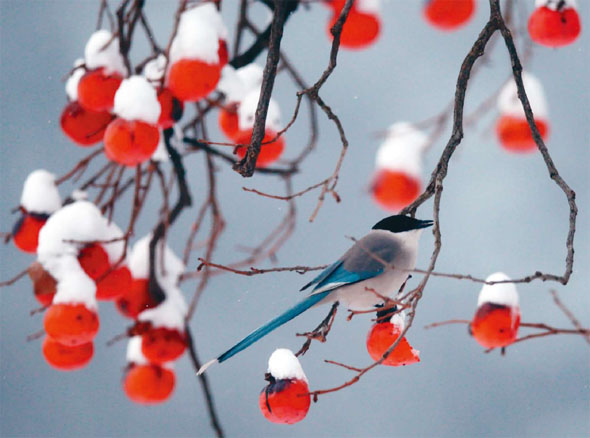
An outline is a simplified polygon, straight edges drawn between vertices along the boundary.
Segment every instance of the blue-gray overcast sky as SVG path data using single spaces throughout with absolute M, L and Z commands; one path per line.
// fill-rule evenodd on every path
M 432 279 L 428 284 L 408 339 L 421 353 L 421 363 L 403 368 L 379 367 L 354 386 L 320 398 L 303 422 L 291 427 L 268 423 L 258 411 L 258 393 L 263 387 L 267 358 L 276 347 L 298 349 L 302 341 L 295 333 L 310 330 L 326 315 L 327 308 L 313 309 L 208 373 L 221 421 L 228 436 L 581 436 L 590 434 L 590 350 L 580 337 L 556 336 L 527 342 L 508 349 L 507 355 L 486 354 L 461 325 L 424 330 L 426 323 L 453 318 L 472 318 L 480 285 L 449 279 Z M 278 254 L 278 266 L 315 265 L 331 263 L 352 244 L 345 236 L 360 237 L 385 214 L 366 194 L 379 141 L 374 134 L 398 120 L 419 121 L 439 113 L 452 98 L 460 64 L 487 19 L 488 2 L 478 1 L 476 15 L 467 26 L 453 33 L 441 33 L 426 25 L 421 16 L 422 1 L 383 1 L 383 31 L 378 43 L 366 51 L 340 52 L 337 69 L 320 93 L 342 120 L 350 145 L 338 187 L 342 203 L 328 199 L 313 224 L 306 221 L 316 204 L 317 191 L 297 201 L 298 222 L 295 234 Z M 95 357 L 86 369 L 70 373 L 57 372 L 44 363 L 39 341 L 25 342 L 26 336 L 42 328 L 42 315 L 28 316 L 36 306 L 28 278 L 0 292 L 0 436 L 110 436 L 175 437 L 212 435 L 201 391 L 186 355 L 177 364 L 177 387 L 169 403 L 148 408 L 128 401 L 120 387 L 125 361 L 125 342 L 106 348 L 105 342 L 128 326 L 109 303 L 100 305 L 101 329 L 95 343 Z M 443 247 L 437 267 L 438 271 L 468 273 L 481 277 L 500 270 L 515 278 L 537 271 L 563 273 L 568 212 L 564 195 L 550 180 L 540 154 L 521 156 L 504 153 L 493 136 L 494 111 L 467 132 L 450 165 L 441 207 Z M 15 218 L 9 211 L 18 204 L 22 183 L 29 172 L 40 167 L 62 175 L 87 151 L 73 145 L 59 130 L 59 115 L 66 101 L 62 80 L 95 28 L 98 1 L 39 1 L 1 0 L 0 53 L 1 232 L 9 230 Z M 589 89 L 589 4 L 580 1 L 583 33 L 574 45 L 556 50 L 536 47 L 526 67 L 545 84 L 550 114 L 549 149 L 562 176 L 576 191 L 579 210 L 574 273 L 568 286 L 538 282 L 519 286 L 523 321 L 569 327 L 569 322 L 553 304 L 548 290 L 553 287 L 587 327 L 590 323 L 590 282 Z M 314 274 L 277 273 L 252 277 L 225 275 L 211 280 L 191 324 L 201 359 L 210 359 L 301 298 L 298 290 Z M 282 201 L 266 199 L 242 191 L 242 185 L 273 193 L 282 191 L 281 181 L 262 176 L 245 180 L 219 162 L 219 199 L 228 225 L 214 259 L 225 264 L 238 258 L 237 244 L 254 245 L 279 222 L 287 207 Z M 348 371 L 323 363 L 324 358 L 361 366 L 371 363 L 364 346 L 371 318 L 357 316 L 349 323 L 341 310 L 326 344 L 315 344 L 301 361 L 313 389 L 331 387 L 352 376 Z M 313 3 L 307 11 L 302 6 L 286 25 L 283 47 L 308 84 L 316 80 L 327 64 L 330 44 L 325 32 L 329 9 Z M 319 145 L 294 181 L 296 191 L 329 176 L 341 150 L 335 126 L 321 114 Z M 473 109 L 501 85 L 509 73 L 509 60 L 500 40 L 485 67 L 468 88 L 466 109 Z M 176 2 L 148 0 L 145 12 L 163 46 L 171 29 Z M 0 248 L 2 280 L 27 267 L 33 257 L 17 252 L 11 244 Z M 206 197 L 206 179 L 200 154 L 186 160 L 196 206 Z M 295 89 L 286 77 L 278 77 L 274 94 L 287 121 L 295 104 Z M 197 208 L 184 213 L 169 235 L 170 246 L 180 254 Z M 286 157 L 294 157 L 305 145 L 307 125 L 303 116 L 287 134 Z M 427 179 L 450 133 L 449 127 L 427 155 L 423 180 Z M 152 199 L 137 227 L 138 238 L 154 225 L 158 203 Z M 418 267 L 427 266 L 433 242 L 431 233 L 423 233 Z M 223 13 L 231 30 L 235 20 L 238 1 L 224 0 Z M 117 209 L 115 219 L 124 228 L 131 202 L 127 198 Z M 132 55 L 136 63 L 149 49 L 141 35 Z M 432 218 L 431 202 L 418 210 L 419 218 Z M 221 139 L 214 116 L 210 124 L 213 139 Z M 182 288 L 189 297 L 196 285 L 185 283 Z M 259 24 L 264 21 L 264 6 L 257 6 Z M 518 2 L 529 14 L 533 1 Z M 59 188 L 64 198 L 72 187 Z

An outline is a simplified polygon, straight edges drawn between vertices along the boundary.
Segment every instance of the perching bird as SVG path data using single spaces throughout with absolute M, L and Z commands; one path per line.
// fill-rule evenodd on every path
M 418 240 L 423 229 L 434 224 L 429 220 L 421 220 L 401 215 L 394 215 L 379 221 L 366 236 L 359 240 L 339 259 L 301 289 L 313 288 L 308 296 L 296 305 L 250 334 L 224 353 L 202 366 L 198 373 L 200 375 L 212 364 L 225 361 L 279 327 L 315 305 L 338 301 L 351 310 L 377 310 L 384 300 L 379 295 L 389 298 L 395 297 L 415 266 L 417 257 Z

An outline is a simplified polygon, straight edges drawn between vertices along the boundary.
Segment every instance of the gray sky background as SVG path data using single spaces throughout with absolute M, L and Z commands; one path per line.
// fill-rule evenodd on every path
M 421 353 L 420 364 L 401 368 L 379 367 L 354 386 L 320 398 L 303 422 L 290 427 L 267 423 L 257 408 L 269 354 L 277 347 L 298 349 L 302 341 L 293 334 L 314 328 L 329 309 L 313 309 L 208 373 L 223 427 L 228 436 L 579 436 L 590 434 L 590 350 L 580 337 L 557 336 L 526 342 L 509 349 L 506 356 L 485 353 L 461 325 L 424 331 L 426 323 L 453 318 L 472 318 L 480 285 L 449 279 L 430 280 L 408 339 Z M 351 145 L 339 182 L 340 205 L 328 199 L 313 224 L 307 221 L 316 203 L 317 191 L 298 200 L 298 225 L 294 236 L 278 254 L 280 266 L 326 264 L 338 258 L 352 243 L 344 236 L 360 237 L 385 214 L 374 205 L 366 193 L 379 141 L 373 135 L 398 120 L 419 121 L 438 113 L 450 101 L 461 62 L 485 22 L 488 11 L 487 2 L 479 1 L 475 18 L 464 29 L 448 34 L 431 29 L 420 16 L 421 1 L 383 1 L 383 32 L 378 43 L 367 51 L 340 53 L 338 67 L 320 94 L 341 118 Z M 126 343 L 105 347 L 105 342 L 128 326 L 109 303 L 100 305 L 101 329 L 95 343 L 95 357 L 86 369 L 70 373 L 56 372 L 43 361 L 39 341 L 26 343 L 26 336 L 42 328 L 42 316 L 28 316 L 36 305 L 28 278 L 0 292 L 0 436 L 212 436 L 199 386 L 187 356 L 176 363 L 177 387 L 169 403 L 148 407 L 132 404 L 120 390 Z M 496 116 L 494 111 L 467 133 L 450 165 L 441 207 L 443 247 L 436 270 L 485 276 L 500 269 L 515 278 L 540 270 L 558 274 L 563 272 L 568 211 L 563 193 L 550 181 L 540 154 L 521 156 L 504 153 L 490 131 Z M 1 231 L 9 231 L 15 219 L 9 211 L 18 204 L 23 181 L 30 171 L 42 167 L 62 176 L 87 151 L 73 145 L 59 130 L 59 115 L 66 102 L 62 79 L 82 50 L 95 25 L 98 2 L 0 0 L 0 139 Z M 576 191 L 579 210 L 574 274 L 568 286 L 538 282 L 519 286 L 523 321 L 569 327 L 569 322 L 553 304 L 548 290 L 554 287 L 586 327 L 590 324 L 590 263 L 589 110 L 589 4 L 581 1 L 582 36 L 574 45 L 557 50 L 536 47 L 527 68 L 543 80 L 550 109 L 549 149 L 562 176 Z M 278 273 L 252 277 L 225 275 L 211 281 L 191 324 L 202 361 L 210 359 L 301 298 L 297 291 L 313 274 Z M 245 180 L 219 162 L 220 204 L 228 225 L 214 260 L 226 264 L 239 257 L 236 244 L 255 245 L 285 212 L 286 204 L 242 192 L 242 185 L 273 193 L 283 190 L 279 180 L 261 176 Z M 324 358 L 361 366 L 371 363 L 364 345 L 371 318 L 357 317 L 347 323 L 341 310 L 326 344 L 314 344 L 302 361 L 312 389 L 331 387 L 352 377 L 348 371 L 323 363 Z M 327 64 L 330 44 L 325 32 L 329 9 L 313 4 L 307 12 L 303 7 L 287 23 L 283 47 L 308 83 L 315 82 Z M 297 191 L 330 175 L 341 148 L 335 127 L 320 114 L 320 142 L 294 183 Z M 507 78 L 510 63 L 502 43 L 498 40 L 489 62 L 467 90 L 467 109 L 473 109 Z M 146 11 L 159 41 L 165 46 L 177 2 L 149 0 Z M 0 247 L 0 278 L 5 279 L 26 267 L 34 258 L 16 251 L 12 245 Z M 206 179 L 200 154 L 186 160 L 195 206 L 206 196 Z M 170 233 L 169 243 L 179 254 L 197 211 L 186 211 Z M 302 117 L 287 134 L 286 157 L 293 157 L 305 146 L 306 118 Z M 295 89 L 283 75 L 274 88 L 286 121 L 295 104 Z M 138 238 L 151 230 L 159 200 L 153 197 L 137 227 Z M 449 134 L 449 128 L 426 157 L 424 182 L 438 159 Z M 433 244 L 431 233 L 423 234 L 418 267 L 426 267 Z M 230 30 L 234 24 L 237 1 L 224 0 L 224 15 Z M 128 197 L 117 209 L 116 220 L 124 228 L 130 206 Z M 141 35 L 132 57 L 137 62 L 148 49 Z M 432 218 L 430 202 L 418 210 L 419 218 Z M 221 139 L 214 117 L 210 124 L 213 139 Z M 187 282 L 182 286 L 188 298 L 195 287 Z M 533 2 L 518 2 L 528 14 Z M 59 187 L 64 198 L 73 187 Z

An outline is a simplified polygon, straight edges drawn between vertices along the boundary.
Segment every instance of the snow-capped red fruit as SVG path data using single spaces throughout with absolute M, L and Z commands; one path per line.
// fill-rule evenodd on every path
M 118 163 L 128 166 L 133 167 L 149 159 L 156 149 L 159 141 L 159 132 L 157 127 L 141 121 L 135 120 L 128 120 L 117 118 L 109 124 L 104 135 L 105 153 L 109 159 Z
M 123 295 L 125 291 L 129 290 L 131 288 L 132 278 L 130 271 L 126 266 L 122 266 L 107 273 L 107 275 L 97 281 L 96 286 L 97 286 L 96 297 L 99 300 L 110 300 L 115 299 Z
M 543 6 L 535 9 L 531 15 L 528 22 L 528 30 L 532 40 L 544 46 L 551 47 L 561 47 L 573 43 L 579 36 L 581 29 L 580 21 L 578 13 L 575 8 L 567 7 L 556 10 Z
M 99 329 L 99 321 L 97 313 L 88 309 L 84 304 L 63 304 L 53 304 L 46 312 L 44 320 L 44 327 L 48 336 L 60 343 L 69 346 L 74 346 L 86 343 L 92 341 Z
M 516 340 L 520 323 L 520 312 L 518 308 L 504 305 L 487 302 L 479 306 L 470 326 L 471 332 L 473 336 L 479 344 L 486 348 L 493 348 L 504 347 L 512 343 Z
M 272 140 L 276 137 L 276 133 L 270 129 L 266 129 L 264 138 L 263 138 L 260 151 L 257 162 L 256 167 L 265 167 L 276 161 L 281 155 L 285 146 L 283 136 L 267 144 L 263 144 Z M 247 149 L 252 137 L 252 129 L 240 131 L 234 136 L 234 141 L 238 144 L 247 145 L 238 147 L 236 151 L 237 156 L 241 159 L 246 155 Z
M 122 295 L 116 300 L 116 306 L 123 316 L 133 319 L 137 318 L 138 314 L 144 310 L 155 307 L 158 303 L 153 300 L 149 293 L 148 287 L 149 281 L 148 279 L 132 279 L 130 288 L 124 291 Z
M 368 352 L 373 360 L 379 360 L 389 348 L 399 337 L 401 333 L 401 328 L 388 321 L 386 322 L 379 322 L 374 325 L 368 334 L 366 343 Z M 403 366 L 419 362 L 419 352 L 411 347 L 404 336 L 396 347 L 382 363 L 382 365 L 397 366 Z
M 49 216 L 44 214 L 39 214 L 23 212 L 21 216 L 17 221 L 13 227 L 12 234 L 12 239 L 16 247 L 22 251 L 30 253 L 35 253 L 37 249 L 39 233 L 41 229 L 45 224 Z
M 224 67 L 228 63 L 229 59 L 229 54 L 227 44 L 225 40 L 221 39 L 219 39 L 219 46 L 218 50 L 219 64 L 220 69 Z
M 201 61 L 197 59 L 180 59 L 172 64 L 169 70 L 167 78 L 167 86 L 177 98 L 183 101 L 197 101 L 205 97 L 215 89 L 221 76 L 221 69 L 220 64 L 212 64 Z
M 176 98 L 168 88 L 162 88 L 158 93 L 158 101 L 161 107 L 161 112 L 157 123 L 163 130 L 171 127 L 182 118 L 184 107 L 183 103 Z
M 415 178 L 400 171 L 396 171 L 387 169 L 378 169 L 371 185 L 371 191 L 373 199 L 381 206 L 386 209 L 392 211 L 398 211 L 408 205 L 415 200 L 420 193 L 421 189 L 420 181 Z
M 57 283 L 54 277 L 46 271 L 40 263 L 36 261 L 31 264 L 28 269 L 27 272 L 33 283 L 34 294 L 39 303 L 44 306 L 48 306 L 51 305 L 53 298 L 56 292 L 56 287 Z
M 221 131 L 230 139 L 234 139 L 237 135 L 239 131 L 239 119 L 237 111 L 232 108 L 222 108 L 219 113 L 219 117 L 218 120 Z
M 64 345 L 46 336 L 43 342 L 42 349 L 43 355 L 48 364 L 57 369 L 64 371 L 70 371 L 82 368 L 88 364 L 92 358 L 94 352 L 93 343 L 89 342 L 74 346 L 70 346 Z
M 535 151 L 537 147 L 532 135 L 530 128 L 526 119 L 509 115 L 502 115 L 498 120 L 496 126 L 497 135 L 500 142 L 504 149 L 514 152 L 530 152 Z M 542 120 L 534 120 L 543 140 L 547 139 L 548 131 L 548 124 Z
M 156 364 L 138 365 L 132 364 L 130 368 L 126 373 L 123 385 L 126 394 L 133 402 L 144 404 L 152 404 L 162 402 L 169 398 L 173 391 L 175 384 L 175 375 L 173 371 Z
M 348 49 L 362 49 L 374 43 L 378 38 L 380 31 L 380 21 L 377 15 L 360 12 L 353 7 L 350 11 L 341 33 L 340 40 L 340 45 Z M 334 25 L 338 19 L 340 14 L 340 9 L 336 9 L 328 24 L 327 31 L 330 37 L 333 38 L 330 30 Z
M 82 77 L 78 84 L 78 102 L 85 108 L 92 111 L 110 111 L 113 107 L 115 94 L 123 79 L 121 75 L 115 72 L 106 75 L 104 67 L 86 72 Z
M 102 140 L 105 131 L 113 116 L 107 111 L 102 111 L 98 112 L 85 109 L 76 100 L 67 104 L 62 113 L 60 120 L 60 124 L 63 132 L 74 142 L 82 146 L 87 146 L 92 145 Z
M 423 10 L 424 16 L 431 25 L 439 29 L 448 31 L 453 30 L 465 24 L 470 19 L 474 12 L 475 8 L 475 0 L 428 0 Z
M 262 413 L 266 419 L 274 423 L 291 424 L 297 423 L 305 418 L 309 409 L 311 401 L 308 385 L 304 380 L 294 379 L 284 379 L 276 380 L 270 376 L 270 382 L 261 392 L 259 398 L 259 406 Z
M 78 260 L 83 270 L 91 279 L 96 280 L 105 275 L 110 266 L 109 263 L 108 255 L 104 249 L 100 244 L 91 244 L 84 247 L 79 253 Z
M 152 327 L 142 334 L 142 352 L 148 361 L 155 363 L 163 363 L 175 360 L 183 354 L 186 348 L 186 339 L 185 335 L 177 330 L 160 327 L 154 328 Z

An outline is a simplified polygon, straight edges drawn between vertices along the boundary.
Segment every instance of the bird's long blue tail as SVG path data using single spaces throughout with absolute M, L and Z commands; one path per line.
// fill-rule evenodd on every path
M 311 295 L 306 298 L 285 312 L 254 331 L 228 350 L 222 354 L 217 359 L 218 362 L 223 362 L 251 345 L 277 328 L 291 320 L 322 300 L 331 291 L 326 291 L 320 293 Z

